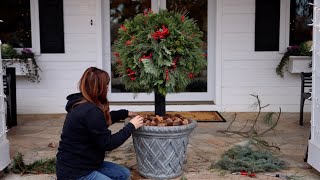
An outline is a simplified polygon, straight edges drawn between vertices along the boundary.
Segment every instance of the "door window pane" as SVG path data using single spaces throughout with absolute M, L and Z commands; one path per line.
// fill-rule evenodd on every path
M 207 0 L 169 0 L 166 2 L 167 10 L 172 11 L 187 12 L 187 17 L 195 19 L 200 29 L 203 33 L 203 38 L 201 39 L 205 42 L 204 47 L 204 54 L 207 54 L 207 46 L 208 24 L 208 16 L 207 12 L 208 4 Z M 205 68 L 196 79 L 195 77 L 194 81 L 190 84 L 188 85 L 185 92 L 207 92 L 207 67 L 205 67 Z
M 118 30 L 123 23 L 125 19 L 131 19 L 137 14 L 142 13 L 150 8 L 151 8 L 151 0 L 110 0 L 110 17 L 111 37 L 110 35 L 111 40 L 111 44 L 112 46 L 114 42 L 117 38 L 118 32 Z M 126 92 L 124 84 L 121 81 L 117 74 L 113 73 L 115 72 L 113 65 L 111 70 L 112 72 L 111 83 L 112 87 L 111 90 L 113 93 L 122 92 Z
M 30 0 L 2 0 L 0 4 L 0 20 L 4 21 L 0 23 L 0 39 L 3 43 L 7 43 L 11 45 L 16 48 L 32 48 L 31 39 L 31 30 L 30 7 Z
M 312 26 L 308 26 L 308 24 L 312 24 L 313 7 L 307 3 L 313 3 L 313 0 L 291 0 L 290 17 L 290 40 L 289 44 L 292 45 L 298 45 L 305 41 L 312 40 Z

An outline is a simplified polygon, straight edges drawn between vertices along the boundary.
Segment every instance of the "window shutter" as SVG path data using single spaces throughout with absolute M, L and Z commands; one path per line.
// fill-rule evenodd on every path
M 64 33 L 63 10 L 63 0 L 39 0 L 39 8 L 40 30 L 40 39 L 41 53 L 64 53 L 65 49 L 64 44 Z
M 255 51 L 279 51 L 279 33 L 280 13 L 280 1 L 278 0 L 256 0 L 255 25 Z

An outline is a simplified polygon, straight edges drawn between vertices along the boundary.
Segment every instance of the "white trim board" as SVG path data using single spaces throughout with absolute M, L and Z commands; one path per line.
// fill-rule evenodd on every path
M 166 105 L 166 111 L 221 111 L 221 107 L 216 105 Z M 145 111 L 154 111 L 154 105 L 110 105 L 110 110 L 113 110 L 126 109 L 130 111 L 136 111 L 134 112 Z
M 215 104 L 220 105 L 222 105 L 222 28 L 221 23 L 222 25 L 223 7 L 223 2 L 219 0 L 216 0 L 215 3 L 216 10 L 215 19 L 216 20 L 215 25 L 215 39 L 216 43 L 215 48 L 215 64 L 214 62 L 215 68 L 215 79 L 214 84 L 215 82 L 214 91 L 214 97 L 213 97 Z M 211 27 L 210 25 L 209 28 Z
M 281 0 L 280 3 L 280 17 L 279 42 L 279 53 L 285 53 L 289 45 L 290 23 L 290 0 Z
M 30 0 L 30 8 L 31 26 L 31 30 L 32 46 L 32 50 L 36 55 L 40 55 L 40 36 L 39 19 L 39 9 L 38 0 Z
M 102 0 L 96 0 L 96 20 L 94 24 L 95 24 L 96 32 L 96 52 L 97 56 L 96 61 L 97 59 L 97 63 L 96 67 L 101 68 L 103 68 L 103 53 L 104 55 L 103 46 L 103 24 L 102 20 L 103 14 L 103 9 Z

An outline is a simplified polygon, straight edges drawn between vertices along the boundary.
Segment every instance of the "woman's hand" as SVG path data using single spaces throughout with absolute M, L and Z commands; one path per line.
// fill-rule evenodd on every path
M 131 122 L 135 127 L 135 129 L 137 129 L 143 125 L 143 117 L 142 117 L 138 115 L 139 116 L 136 116 L 130 120 L 130 124 Z
M 136 112 L 128 111 L 128 116 L 137 116 L 138 114 Z

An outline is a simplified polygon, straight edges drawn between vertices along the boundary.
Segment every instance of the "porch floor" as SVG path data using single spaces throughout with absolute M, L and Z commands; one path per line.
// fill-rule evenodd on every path
M 202 123 L 198 123 L 198 126 L 191 135 L 187 152 L 187 159 L 183 175 L 188 180 L 211 179 L 235 179 L 239 180 L 244 179 L 248 179 L 248 177 L 236 175 L 232 175 L 228 172 L 224 172 L 216 169 L 209 170 L 211 163 L 219 160 L 221 155 L 228 149 L 240 142 L 244 142 L 246 140 L 239 136 L 230 136 L 217 132 L 217 130 L 225 130 L 228 126 L 233 118 L 234 113 L 222 113 L 227 122 L 215 123 L 208 122 Z M 8 133 L 8 138 L 10 142 L 10 152 L 12 158 L 17 152 L 21 152 L 24 156 L 25 163 L 30 163 L 38 159 L 55 157 L 57 151 L 57 147 L 49 147 L 48 144 L 53 143 L 57 146 L 60 139 L 60 135 L 65 115 L 53 115 L 39 116 L 27 115 L 19 116 L 18 122 L 18 126 L 11 128 Z M 305 113 L 305 126 L 299 126 L 299 113 L 282 113 L 280 121 L 276 128 L 276 131 L 267 133 L 264 137 L 268 142 L 276 144 L 282 149 L 275 153 L 282 159 L 289 163 L 289 168 L 280 172 L 288 175 L 295 174 L 303 179 L 313 180 L 320 179 L 320 173 L 315 170 L 303 160 L 306 150 L 309 136 L 310 124 L 310 113 Z M 136 163 L 134 151 L 132 143 L 132 137 L 126 143 L 117 149 L 107 154 L 106 159 L 118 163 L 123 164 L 132 170 L 132 180 L 144 179 L 137 174 L 136 167 Z M 4 176 L 4 179 L 9 180 L 22 179 L 35 180 L 56 179 L 55 175 L 20 175 L 9 173 Z M 238 113 L 237 119 L 240 123 L 233 124 L 239 127 L 249 119 L 254 119 L 256 113 Z M 123 126 L 123 123 L 117 123 L 111 126 L 111 130 L 115 132 Z M 266 176 L 262 173 L 257 173 L 257 179 L 279 179 Z M 175 180 L 183 178 L 180 177 Z

